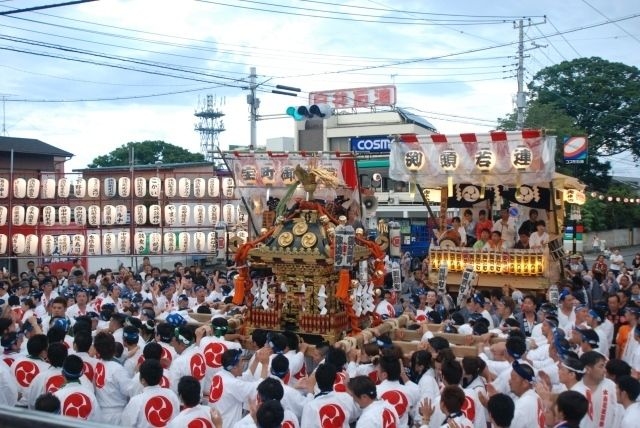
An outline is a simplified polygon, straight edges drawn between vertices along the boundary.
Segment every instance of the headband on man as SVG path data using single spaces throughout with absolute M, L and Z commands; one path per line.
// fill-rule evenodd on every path
M 528 364 L 524 364 L 517 362 L 519 361 L 514 361 L 512 365 L 513 370 L 522 378 L 528 382 L 533 383 L 535 379 L 533 373 L 533 369 Z

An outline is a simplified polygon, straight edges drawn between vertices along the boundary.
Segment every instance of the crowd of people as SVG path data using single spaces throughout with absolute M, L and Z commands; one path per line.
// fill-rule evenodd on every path
M 0 273 L 0 343 L 4 350 L 0 371 L 0 403 L 124 427 L 350 427 L 468 427 L 524 427 L 635 428 L 640 417 L 640 332 L 638 299 L 634 299 L 635 278 L 626 279 L 624 271 L 614 272 L 616 287 L 605 282 L 612 272 L 611 263 L 603 263 L 587 285 L 584 271 L 568 266 L 570 278 L 559 284 L 558 303 L 511 288 L 475 291 L 461 309 L 447 295 L 439 294 L 424 274 L 424 263 L 416 258 L 403 267 L 402 290 L 384 289 L 377 297 L 375 313 L 383 320 L 403 315 L 410 320 L 406 328 L 420 332 L 413 351 L 406 353 L 393 340 L 393 334 L 373 327 L 371 338 L 358 348 L 322 342 L 307 345 L 296 332 L 256 329 L 246 336 L 235 330 L 234 319 L 248 308 L 232 304 L 234 270 L 209 272 L 176 264 L 173 270 L 158 269 L 146 259 L 138 270 L 86 272 L 79 260 L 68 270 L 55 271 L 31 262 L 21 276 Z M 441 332 L 462 335 L 467 345 L 476 347 L 477 355 L 457 359 L 455 345 L 427 325 L 439 324 Z

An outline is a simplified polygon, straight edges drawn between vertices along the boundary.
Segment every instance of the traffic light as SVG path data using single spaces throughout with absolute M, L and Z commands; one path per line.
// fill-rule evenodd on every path
M 291 106 L 286 109 L 286 114 L 292 117 L 294 120 L 299 121 L 315 118 L 323 119 L 331 116 L 332 110 L 330 106 L 326 104 L 314 104 L 307 106 Z

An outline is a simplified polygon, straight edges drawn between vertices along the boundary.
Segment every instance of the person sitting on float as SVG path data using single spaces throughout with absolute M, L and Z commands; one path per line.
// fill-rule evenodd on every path
M 502 239 L 502 235 L 500 231 L 494 230 L 491 234 L 491 239 L 487 242 L 483 248 L 483 250 L 494 251 L 499 251 L 506 250 L 508 247 L 507 243 Z

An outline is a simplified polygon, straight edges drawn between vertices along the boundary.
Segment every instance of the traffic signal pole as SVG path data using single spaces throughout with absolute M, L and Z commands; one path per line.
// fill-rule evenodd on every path
M 257 86 L 256 81 L 256 68 L 251 66 L 250 71 L 250 87 L 249 85 L 250 94 L 247 98 L 247 102 L 250 107 L 250 143 L 252 148 L 255 149 L 257 146 L 257 126 L 259 101 L 256 97 L 256 90 Z

